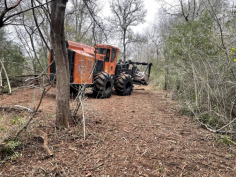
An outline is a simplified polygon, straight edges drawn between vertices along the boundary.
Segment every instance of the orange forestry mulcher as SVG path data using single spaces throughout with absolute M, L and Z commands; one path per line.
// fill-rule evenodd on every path
M 98 98 L 109 98 L 111 95 L 113 87 L 114 87 L 117 94 L 122 95 L 130 95 L 133 90 L 133 84 L 143 85 L 147 85 L 149 79 L 152 63 L 134 62 L 130 60 L 126 62 L 119 61 L 117 64 L 117 58 L 119 50 L 118 48 L 110 45 L 98 44 L 93 47 L 71 41 L 67 41 L 68 59 L 69 64 L 70 80 L 71 90 L 76 90 L 77 86 L 87 84 L 93 88 L 94 95 Z M 48 69 L 48 75 L 51 81 L 56 80 L 56 69 L 54 59 L 50 52 L 49 61 L 50 66 Z M 137 66 L 138 65 L 145 65 L 147 66 L 144 72 L 139 72 Z

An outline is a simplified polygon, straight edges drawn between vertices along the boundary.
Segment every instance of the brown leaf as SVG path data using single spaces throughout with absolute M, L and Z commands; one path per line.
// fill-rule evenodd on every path
M 74 151 L 78 150 L 74 147 L 70 146 L 69 149 Z
M 144 175 L 140 175 L 139 177 L 150 177 L 146 174 L 142 174 Z
M 91 172 L 87 172 L 86 176 L 84 177 L 91 177 L 92 176 Z

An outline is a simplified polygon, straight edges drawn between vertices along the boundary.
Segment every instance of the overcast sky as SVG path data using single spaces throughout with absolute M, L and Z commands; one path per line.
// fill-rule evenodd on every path
M 141 33 L 143 29 L 147 27 L 149 25 L 153 23 L 155 19 L 155 15 L 158 11 L 159 7 L 160 9 L 160 4 L 159 4 L 154 0 L 146 0 L 144 1 L 145 3 L 145 7 L 147 10 L 147 14 L 145 20 L 146 22 L 143 24 L 141 24 L 135 27 L 133 27 L 133 29 L 135 32 L 139 32 Z

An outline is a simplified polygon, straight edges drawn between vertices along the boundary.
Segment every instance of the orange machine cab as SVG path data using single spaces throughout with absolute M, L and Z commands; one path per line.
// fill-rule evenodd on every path
M 97 44 L 96 47 L 96 48 L 98 55 L 103 56 L 100 58 L 103 58 L 104 63 L 104 67 L 103 71 L 104 71 L 112 75 L 115 75 L 115 71 L 117 59 L 118 54 L 119 50 L 119 49 L 110 45 Z
M 92 84 L 93 82 L 93 76 L 98 73 L 104 71 L 112 75 L 115 75 L 116 64 L 118 55 L 119 49 L 110 45 L 98 44 L 97 45 L 93 47 L 78 43 L 70 41 L 67 42 L 68 54 L 69 65 L 70 79 L 70 83 L 73 84 Z M 48 69 L 48 75 L 51 81 L 52 80 L 53 80 L 55 76 L 56 70 L 55 66 L 55 62 L 53 62 Z M 53 56 L 50 51 L 49 58 L 49 65 L 53 60 Z M 95 48 L 96 50 L 96 59 L 95 56 Z M 93 69 L 94 66 L 94 71 Z

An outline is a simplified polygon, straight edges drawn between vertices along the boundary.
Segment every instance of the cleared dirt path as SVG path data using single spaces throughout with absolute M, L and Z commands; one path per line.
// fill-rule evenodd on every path
M 49 135 L 49 145 L 54 153 L 54 157 L 44 159 L 46 153 L 42 146 L 42 140 L 32 135 L 28 143 L 18 150 L 24 156 L 13 161 L 0 165 L 0 176 L 71 176 L 101 176 L 105 177 L 118 176 L 186 176 L 236 176 L 236 167 L 235 146 L 228 147 L 223 143 L 217 143 L 216 136 L 203 129 L 195 122 L 190 118 L 179 114 L 175 108 L 176 103 L 170 98 L 166 92 L 148 89 L 144 90 L 135 90 L 131 96 L 123 97 L 114 95 L 109 99 L 104 99 L 100 100 L 89 97 L 84 103 L 87 121 L 87 137 L 84 142 L 83 137 L 82 126 L 72 127 L 70 130 L 59 132 L 53 127 L 55 104 L 54 90 L 46 96 L 41 108 L 41 112 L 38 116 L 40 128 Z M 16 101 L 9 101 L 9 96 L 0 96 L 0 105 L 5 104 L 13 104 L 17 103 L 17 97 L 22 97 L 20 104 L 29 104 L 33 94 L 36 101 L 40 96 L 40 92 L 33 90 L 26 90 L 23 92 L 15 92 L 13 97 Z M 24 98 L 21 96 L 25 94 Z M 51 114 L 52 116 L 45 116 Z

